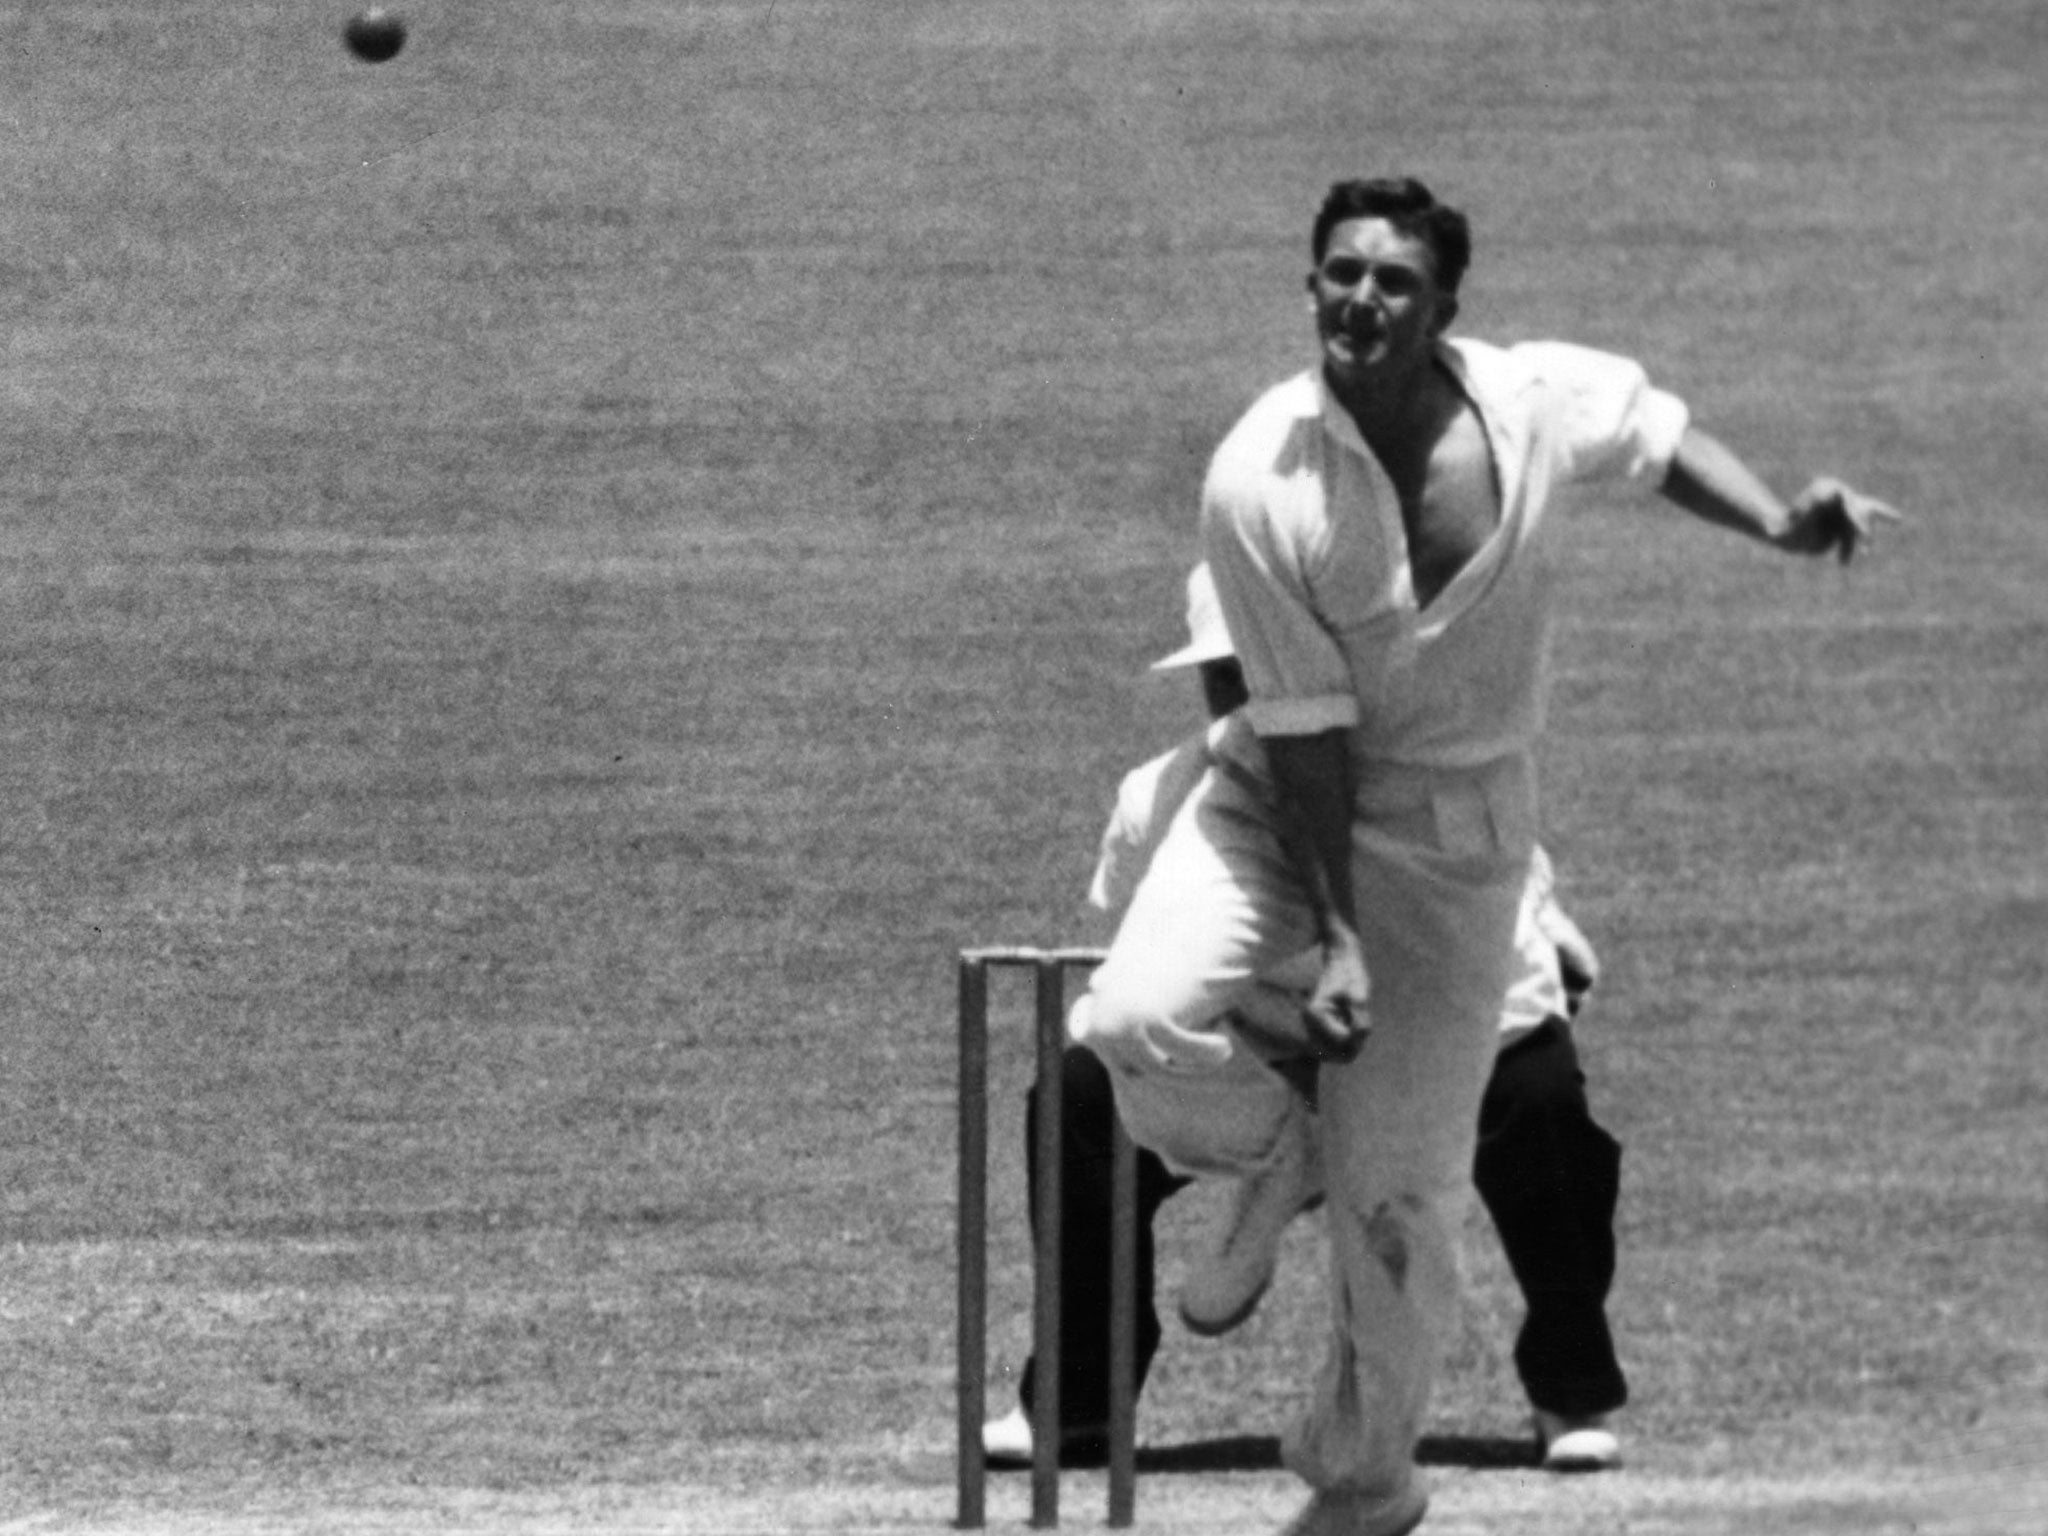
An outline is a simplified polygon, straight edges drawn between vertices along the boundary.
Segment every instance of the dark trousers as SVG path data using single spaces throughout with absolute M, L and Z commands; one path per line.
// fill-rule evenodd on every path
M 1582 1071 L 1567 1023 L 1553 1018 L 1500 1053 L 1481 1103 L 1474 1180 L 1525 1300 L 1526 1315 L 1514 1349 L 1515 1365 L 1532 1405 L 1570 1417 L 1611 1411 L 1627 1401 L 1627 1384 L 1616 1358 L 1604 1307 L 1616 1267 L 1613 1220 L 1618 1198 L 1621 1148 L 1591 1117 Z M 1063 1054 L 1061 1418 L 1068 1427 L 1100 1427 L 1108 1410 L 1113 1095 L 1109 1075 L 1091 1051 L 1072 1046 Z M 1142 1147 L 1138 1153 L 1137 1379 L 1141 1387 L 1162 1338 L 1155 1298 L 1153 1219 L 1162 1204 L 1188 1183 Z M 1027 1166 L 1035 1193 L 1036 1088 L 1027 1100 Z M 1033 1365 L 1026 1362 L 1021 1393 L 1027 1412 L 1032 1402 Z

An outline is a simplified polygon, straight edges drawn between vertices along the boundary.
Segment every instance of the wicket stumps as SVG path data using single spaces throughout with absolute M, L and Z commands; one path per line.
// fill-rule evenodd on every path
M 997 947 L 962 950 L 959 959 L 958 1411 L 958 1526 L 972 1529 L 984 1526 L 986 1474 L 982 1433 L 987 1404 L 988 972 L 997 967 L 1027 968 L 1035 977 L 1037 1115 L 1033 1156 L 1037 1168 L 1034 1232 L 1032 1527 L 1058 1525 L 1061 1354 L 1060 1349 L 1062 1058 L 1065 1042 L 1066 971 L 1100 964 L 1104 951 L 1088 948 Z M 1108 1525 L 1130 1526 L 1135 1511 L 1135 1287 L 1137 1240 L 1136 1155 L 1119 1119 L 1113 1133 Z

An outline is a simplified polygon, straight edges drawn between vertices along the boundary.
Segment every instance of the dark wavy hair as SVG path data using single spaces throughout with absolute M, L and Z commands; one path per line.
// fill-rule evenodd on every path
M 1455 295 L 1470 262 L 1471 240 L 1468 221 L 1462 211 L 1443 203 L 1421 181 L 1401 176 L 1339 181 L 1332 186 L 1316 218 L 1312 234 L 1312 257 L 1320 265 L 1333 229 L 1346 220 L 1361 218 L 1383 219 L 1404 236 L 1421 240 L 1431 250 L 1440 289 Z

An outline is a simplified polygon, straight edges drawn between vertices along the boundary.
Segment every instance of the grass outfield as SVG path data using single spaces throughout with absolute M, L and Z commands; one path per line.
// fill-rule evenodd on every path
M 1491 1536 L 1505 1529 L 1523 1536 L 1749 1536 L 1761 1530 L 1793 1530 L 1818 1536 L 1965 1536 L 1984 1531 L 2030 1531 L 2043 1508 L 2038 1485 L 2025 1502 L 1944 1486 L 1937 1490 L 1893 1476 L 1842 1475 L 1771 1479 L 1740 1475 L 1704 1481 L 1657 1475 L 1562 1480 L 1531 1472 L 1516 1478 L 1441 1478 L 1426 1527 L 1432 1536 Z M 440 1536 L 549 1536 L 566 1531 L 606 1532 L 614 1536 L 713 1530 L 733 1536 L 788 1536 L 808 1532 L 898 1533 L 943 1531 L 927 1489 L 825 1484 L 794 1500 L 789 1494 L 744 1494 L 714 1487 L 669 1487 L 659 1490 L 582 1487 L 545 1493 L 440 1495 L 388 1493 L 374 1506 L 320 1511 L 317 1530 L 356 1536 L 428 1531 Z M 1284 1474 L 1147 1480 L 1135 1529 L 1207 1536 L 1273 1529 L 1300 1503 L 1300 1484 Z M 304 1506 L 257 1499 L 242 1510 L 166 1516 L 158 1511 L 110 1512 L 92 1528 L 101 1536 L 253 1536 L 306 1520 Z M 1069 1477 L 1061 1511 L 1066 1529 L 1102 1530 L 1103 1480 Z M 990 1502 L 988 1530 L 1001 1534 L 1026 1532 L 1029 1499 L 1021 1494 Z
M 2037 149 L 2048 12 L 2019 0 L 1728 0 L 1713 5 L 815 0 L 424 3 L 393 65 L 351 63 L 325 3 L 16 5 L 0 174 L 8 445 L 0 533 L 0 1530 L 928 1530 L 951 1519 L 952 951 L 964 943 L 1092 940 L 1079 900 L 1116 776 L 1193 724 L 1195 700 L 1143 671 L 1174 640 L 1205 455 L 1255 391 L 1306 360 L 1305 226 L 1333 176 L 1412 168 L 1474 216 L 1464 328 L 1497 341 L 1556 334 L 1632 352 L 1782 488 L 1832 469 L 1915 514 L 1853 573 L 1783 562 L 1651 504 L 1597 498 L 1577 510 L 1546 774 L 1547 839 L 1608 974 L 1582 1035 L 1597 1112 L 1628 1146 L 1615 1326 L 1634 1387 L 1624 1475 L 1558 1484 L 1530 1474 L 1507 1350 L 1518 1304 L 1489 1236 L 1475 1224 L 1463 1325 L 1432 1418 L 1437 1532 L 1906 1531 L 2015 1536 L 2040 1528 L 2048 1421 L 2048 1045 L 2048 526 L 2038 433 L 2048 407 L 2048 197 Z M 1261 1314 L 1228 1346 L 1170 1331 L 1142 1409 L 1144 1529 L 1267 1530 L 1298 1498 L 1269 1455 L 1322 1343 L 1318 1233 L 1303 1225 Z M 1026 1350 L 1020 1014 L 996 1093 L 996 1359 Z M 1170 1287 L 1215 1209 L 1196 1193 L 1168 1208 L 1160 1257 Z

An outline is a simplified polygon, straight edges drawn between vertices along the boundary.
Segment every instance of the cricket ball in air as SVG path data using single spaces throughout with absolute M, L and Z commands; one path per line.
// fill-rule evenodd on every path
M 401 16 L 380 7 L 372 7 L 350 19 L 344 27 L 343 36 L 347 47 L 357 58 L 369 63 L 382 63 L 394 58 L 403 47 L 407 36 L 407 28 Z

